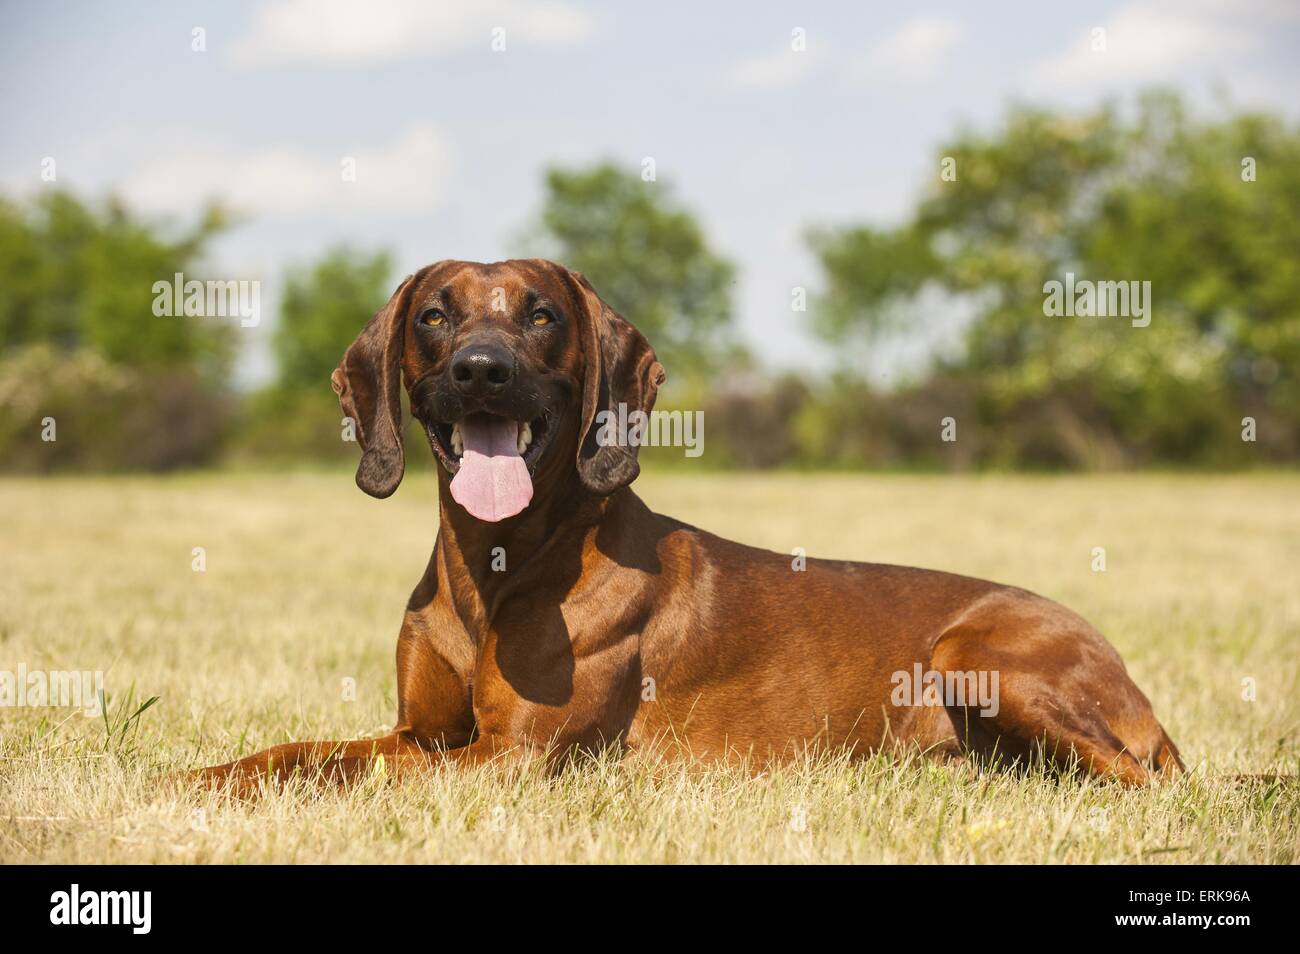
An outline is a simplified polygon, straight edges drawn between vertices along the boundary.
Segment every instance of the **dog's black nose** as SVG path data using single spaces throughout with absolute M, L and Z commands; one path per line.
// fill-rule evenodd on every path
M 514 377 L 514 362 L 510 353 L 499 346 L 487 344 L 465 346 L 452 357 L 451 372 L 456 389 L 465 395 L 483 396 L 502 390 Z

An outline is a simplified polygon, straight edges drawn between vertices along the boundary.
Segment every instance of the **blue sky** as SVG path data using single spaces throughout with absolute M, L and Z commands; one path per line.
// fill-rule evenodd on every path
M 207 196 L 224 198 L 247 218 L 212 247 L 212 276 L 262 280 L 263 323 L 246 331 L 240 377 L 255 382 L 269 371 L 266 343 L 285 265 L 310 261 L 335 242 L 393 250 L 401 275 L 439 257 L 497 260 L 522 250 L 518 237 L 539 209 L 542 168 L 611 158 L 634 169 L 653 156 L 659 177 L 700 217 L 711 243 L 740 266 L 735 307 L 740 334 L 769 366 L 821 366 L 834 359 L 789 309 L 792 286 L 817 287 L 817 271 L 801 240 L 809 224 L 895 221 L 938 175 L 935 149 L 961 123 L 988 128 L 1014 99 L 1079 108 L 1156 83 L 1176 86 L 1209 109 L 1219 88 L 1235 102 L 1296 116 L 1300 103 L 1300 1 L 1121 0 L 1091 4 L 628 3 L 402 0 L 252 0 L 238 3 L 36 4 L 0 8 L 0 87 L 3 91 L 0 190 L 15 196 L 41 189 L 41 159 L 55 157 L 59 185 L 93 197 L 115 190 L 152 218 L 184 224 Z M 356 182 L 341 181 L 342 157 L 356 158 Z M 203 28 L 206 51 L 192 50 L 193 29 Z M 1106 29 L 1104 52 L 1090 48 L 1098 27 Z M 493 51 L 493 29 L 504 28 L 505 50 Z M 806 50 L 791 49 L 795 29 L 804 30 Z

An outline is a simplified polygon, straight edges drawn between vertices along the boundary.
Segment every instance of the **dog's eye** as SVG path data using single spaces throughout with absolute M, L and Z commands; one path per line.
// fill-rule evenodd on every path
M 433 327 L 440 326 L 446 319 L 446 315 L 440 310 L 435 308 L 427 310 L 421 314 L 418 320 L 422 324 Z
M 535 326 L 543 326 L 549 324 L 554 321 L 554 317 L 550 312 L 540 309 L 532 313 L 530 317 L 531 324 Z

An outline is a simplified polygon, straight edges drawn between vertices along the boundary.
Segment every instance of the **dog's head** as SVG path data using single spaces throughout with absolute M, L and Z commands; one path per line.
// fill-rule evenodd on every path
M 561 487 L 565 470 L 575 469 L 581 488 L 603 496 L 631 482 L 639 471 L 636 447 L 599 441 L 598 415 L 603 411 L 650 411 L 665 373 L 644 336 L 603 303 L 584 276 L 542 259 L 489 264 L 446 261 L 431 265 L 406 278 L 348 349 L 331 379 L 345 415 L 353 419 L 363 454 L 356 476 L 358 487 L 375 497 L 393 494 L 404 472 L 399 386 L 404 380 L 413 416 L 422 423 L 439 465 L 451 478 L 451 496 L 475 517 L 493 522 L 511 517 L 529 505 L 535 483 Z

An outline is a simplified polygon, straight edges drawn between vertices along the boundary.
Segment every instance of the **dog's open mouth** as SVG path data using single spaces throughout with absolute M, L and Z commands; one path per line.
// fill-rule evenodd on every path
M 486 413 L 474 413 L 452 424 L 436 423 L 426 427 L 435 451 L 453 477 L 451 487 L 452 497 L 477 519 L 494 522 L 516 515 L 528 506 L 533 492 L 531 476 L 549 438 L 549 421 L 545 415 L 530 421 L 519 421 Z

